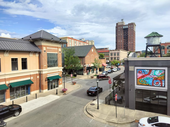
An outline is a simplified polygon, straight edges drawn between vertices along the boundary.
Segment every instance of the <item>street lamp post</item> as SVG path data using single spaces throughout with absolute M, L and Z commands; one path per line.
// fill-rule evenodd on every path
M 98 93 L 99 95 L 98 84 L 99 80 L 97 78 L 97 109 L 99 109 L 99 96 Z
M 63 72 L 64 76 L 64 90 L 65 88 L 65 72 Z

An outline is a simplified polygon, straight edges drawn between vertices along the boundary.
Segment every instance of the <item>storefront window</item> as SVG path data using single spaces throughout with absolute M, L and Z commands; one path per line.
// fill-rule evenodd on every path
M 10 89 L 10 98 L 11 100 L 17 98 L 22 97 L 29 94 L 31 92 L 29 91 L 30 89 L 29 90 L 30 85 L 25 85 L 27 86 L 22 86 L 11 88 Z
M 136 101 L 141 102 L 142 102 L 142 90 L 136 90 Z
M 5 92 L 6 91 L 2 90 L 0 92 L 0 103 L 4 102 L 5 100 Z
M 49 81 L 48 82 L 48 90 L 50 90 L 58 87 L 58 78 L 57 80 Z

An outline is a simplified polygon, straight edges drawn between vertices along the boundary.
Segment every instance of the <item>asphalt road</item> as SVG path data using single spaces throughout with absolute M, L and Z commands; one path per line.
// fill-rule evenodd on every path
M 77 80 L 77 83 L 82 85 L 81 89 L 79 89 L 52 102 L 28 113 L 18 117 L 12 120 L 7 123 L 7 127 L 113 127 L 113 125 L 111 125 L 94 120 L 88 117 L 84 114 L 84 106 L 90 101 L 97 97 L 91 97 L 87 96 L 86 92 L 89 87 L 92 86 L 96 85 L 96 80 L 88 79 L 90 80 Z M 109 89 L 108 80 L 102 80 L 104 81 L 100 81 L 99 86 L 103 87 L 104 91 Z M 108 75 L 112 78 L 119 73 L 121 71 L 113 73 Z M 134 127 L 137 127 L 135 123 L 133 123 L 128 126 Z

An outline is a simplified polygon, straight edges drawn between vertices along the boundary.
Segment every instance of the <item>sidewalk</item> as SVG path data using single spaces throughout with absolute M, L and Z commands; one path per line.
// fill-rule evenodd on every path
M 97 100 L 92 101 L 87 104 L 84 108 L 84 110 L 85 114 L 93 119 L 106 123 L 119 124 L 123 126 L 132 122 L 138 122 L 139 120 L 140 119 L 144 117 L 162 116 L 164 116 L 169 117 L 169 116 L 161 114 L 149 112 L 138 110 L 134 110 L 123 107 L 118 107 L 117 105 L 117 118 L 116 115 L 116 106 L 110 105 L 105 104 L 105 98 L 110 92 L 108 91 L 106 91 L 101 94 L 99 94 L 99 109 L 97 109 Z
M 22 116 L 22 115 L 31 111 L 35 109 L 45 105 L 60 98 L 61 97 L 68 94 L 77 89 L 81 87 L 81 85 L 79 84 L 73 85 L 72 82 L 69 82 L 65 84 L 65 88 L 67 88 L 68 89 L 65 95 L 62 91 L 62 90 L 64 86 L 58 88 L 58 94 L 56 94 L 56 89 L 51 90 L 43 93 L 37 93 L 37 98 L 36 100 L 36 95 L 34 94 L 28 95 L 27 98 L 28 101 L 26 103 L 26 96 L 24 97 L 22 97 L 18 99 L 14 100 L 14 104 L 18 104 L 21 105 L 22 109 L 22 111 L 20 115 L 18 117 Z M 12 117 L 10 118 L 5 120 L 5 122 L 7 122 L 11 120 L 16 118 L 17 117 Z M 11 102 L 7 102 L 3 103 L 3 105 L 9 105 L 13 103 Z

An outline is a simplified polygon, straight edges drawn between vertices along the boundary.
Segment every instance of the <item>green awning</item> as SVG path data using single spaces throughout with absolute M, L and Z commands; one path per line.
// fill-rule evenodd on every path
M 9 88 L 4 84 L 1 84 L 3 85 L 0 85 L 0 90 L 5 90 Z
M 34 83 L 30 80 L 25 80 L 23 81 L 22 81 L 11 83 L 10 84 L 11 87 L 15 87 L 27 85 L 32 84 Z
M 55 76 L 48 77 L 48 80 L 52 81 L 53 80 L 62 78 L 58 75 L 57 75 Z

